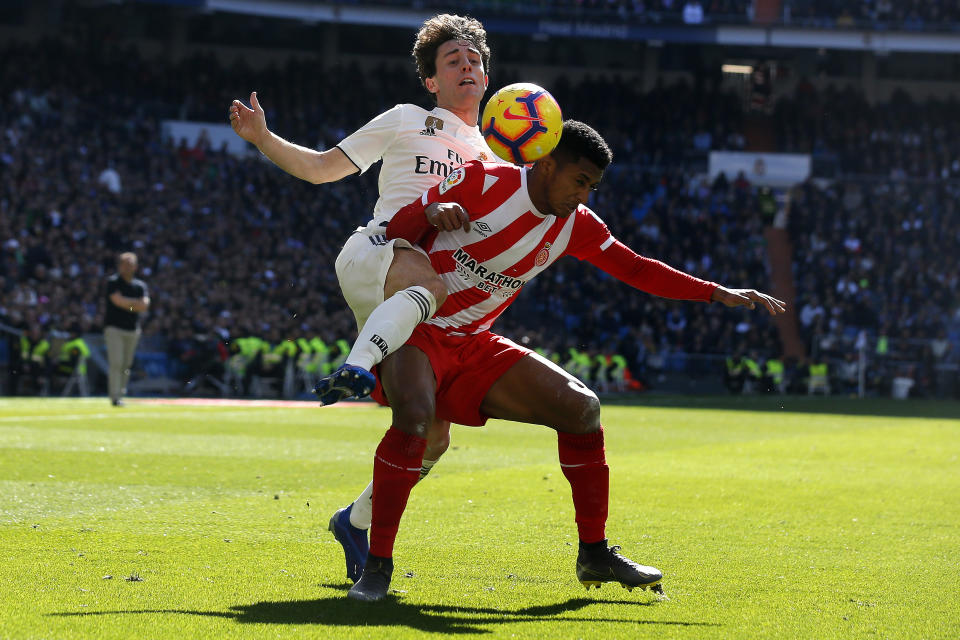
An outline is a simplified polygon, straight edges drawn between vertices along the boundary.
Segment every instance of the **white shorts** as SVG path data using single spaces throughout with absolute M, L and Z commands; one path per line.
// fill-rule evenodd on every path
M 387 240 L 385 227 L 373 221 L 365 227 L 360 227 L 349 237 L 335 261 L 335 270 L 342 293 L 348 305 L 354 313 L 358 329 L 362 328 L 370 314 L 384 301 L 385 278 L 394 258 L 394 247 L 411 248 L 426 254 L 421 248 L 411 245 L 407 240 L 401 239 Z

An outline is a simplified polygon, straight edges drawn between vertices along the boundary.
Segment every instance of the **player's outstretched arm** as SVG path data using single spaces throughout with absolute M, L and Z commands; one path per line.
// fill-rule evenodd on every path
M 259 103 L 256 92 L 251 92 L 249 108 L 239 100 L 234 100 L 229 109 L 229 117 L 233 130 L 243 139 L 253 144 L 265 155 L 282 169 L 294 176 L 315 184 L 335 181 L 357 172 L 357 168 L 338 147 L 321 152 L 291 143 L 269 131 L 265 121 L 265 114 Z
M 751 289 L 731 289 L 721 286 L 717 286 L 712 295 L 711 300 L 722 303 L 729 307 L 745 306 L 751 309 L 755 308 L 758 303 L 765 307 L 771 315 L 776 315 L 784 312 L 786 308 L 786 303 L 767 294 Z
M 657 296 L 673 299 L 721 302 L 729 307 L 745 306 L 752 309 L 759 303 L 765 307 L 772 316 L 785 312 L 786 303 L 769 295 L 750 289 L 731 289 L 677 270 L 662 262 L 641 256 L 626 246 L 612 238 L 604 225 L 587 218 L 599 232 L 595 237 L 600 238 L 606 237 L 602 245 L 607 247 L 599 253 L 591 253 L 585 256 L 586 260 L 629 285 Z M 596 240 L 584 246 L 596 246 Z

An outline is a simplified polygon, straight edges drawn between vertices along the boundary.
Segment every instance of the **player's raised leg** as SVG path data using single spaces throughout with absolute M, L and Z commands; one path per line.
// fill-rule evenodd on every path
M 367 273 L 383 282 L 382 295 L 373 307 L 368 299 L 349 304 L 357 316 L 359 333 L 344 364 L 330 375 L 320 380 L 315 390 L 323 405 L 327 405 L 352 397 L 363 397 L 371 393 L 376 383 L 371 371 L 385 357 L 404 344 L 418 324 L 430 318 L 447 297 L 446 289 L 427 257 L 419 251 L 404 246 L 400 243 L 389 243 L 380 248 L 379 252 L 392 252 L 392 259 L 389 264 L 384 264 L 384 258 L 367 250 L 359 257 L 343 267 L 345 273 L 341 276 L 341 262 L 338 257 L 338 274 L 344 294 L 348 301 L 357 294 L 348 290 L 360 272 Z
M 419 478 L 427 442 L 428 427 L 434 422 L 436 383 L 430 362 L 425 354 L 415 347 L 404 346 L 384 360 L 380 368 L 380 378 L 392 409 L 393 423 L 378 446 L 374 460 L 372 518 L 370 533 L 370 550 L 361 576 L 348 593 L 349 598 L 367 601 L 381 600 L 386 596 L 392 574 L 393 547 L 410 492 Z
M 586 588 L 606 582 L 618 582 L 628 589 L 652 587 L 659 591 L 662 572 L 655 568 L 638 564 L 620 555 L 618 546 L 608 547 L 605 529 L 608 510 L 609 470 L 605 459 L 604 434 L 600 419 L 600 404 L 595 394 L 581 382 L 553 363 L 534 353 L 523 357 L 493 384 L 481 404 L 481 412 L 485 415 L 503 419 L 549 426 L 557 431 L 559 459 L 563 473 L 571 487 L 580 542 L 576 568 L 577 577 Z

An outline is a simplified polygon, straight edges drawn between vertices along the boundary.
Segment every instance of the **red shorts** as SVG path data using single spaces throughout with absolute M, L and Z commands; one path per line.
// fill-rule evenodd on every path
M 428 356 L 437 382 L 436 417 L 467 426 L 483 426 L 489 417 L 480 413 L 480 406 L 488 391 L 499 378 L 517 362 L 531 351 L 506 338 L 488 331 L 468 336 L 450 336 L 433 325 L 419 324 L 406 344 L 418 348 Z M 383 406 L 389 406 L 378 376 L 377 385 L 371 397 Z

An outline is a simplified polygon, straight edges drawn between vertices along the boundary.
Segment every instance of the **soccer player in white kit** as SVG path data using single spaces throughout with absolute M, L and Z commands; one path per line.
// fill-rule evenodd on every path
M 485 142 L 477 126 L 480 102 L 487 88 L 490 53 L 483 24 L 472 18 L 443 14 L 428 19 L 418 31 L 412 51 L 421 82 L 437 103 L 431 111 L 412 104 L 400 104 L 379 115 L 331 149 L 321 152 L 293 144 L 269 131 L 255 91 L 250 95 L 250 107 L 235 99 L 228 110 L 232 129 L 289 174 L 316 184 L 336 181 L 382 162 L 379 178 L 379 197 L 368 225 L 358 228 L 347 240 L 335 263 L 341 290 L 356 319 L 360 333 L 344 365 L 334 376 L 345 384 L 320 397 L 325 405 L 349 395 L 365 395 L 373 390 L 375 380 L 369 371 L 388 354 L 403 345 L 418 324 L 430 318 L 447 297 L 446 289 L 423 252 L 401 239 L 387 241 L 385 227 L 396 211 L 451 174 L 456 167 L 471 160 L 499 161 Z M 370 526 L 370 486 L 351 507 L 336 512 L 329 526 L 345 549 L 348 577 L 358 579 L 367 553 L 366 529 Z M 425 457 L 424 469 L 429 469 L 449 445 L 449 423 L 437 419 Z

